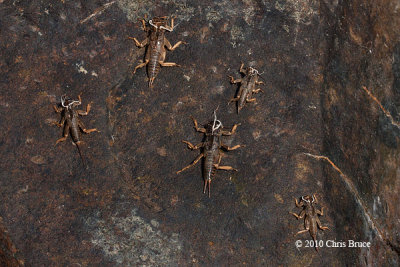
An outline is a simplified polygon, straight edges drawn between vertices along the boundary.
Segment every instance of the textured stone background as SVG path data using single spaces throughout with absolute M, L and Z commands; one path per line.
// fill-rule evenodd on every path
M 0 1 L 0 131 L 0 215 L 3 220 L 0 230 L 1 265 L 54 266 L 216 265 L 370 265 L 398 265 L 400 252 L 399 165 L 399 127 L 392 123 L 362 87 L 367 86 L 398 123 L 400 100 L 400 3 L 394 0 L 316 1 L 285 0 L 259 1 L 162 1 L 157 7 L 150 1 Z M 203 137 L 194 131 L 190 116 L 194 116 L 201 123 L 207 123 L 217 105 L 219 118 L 228 129 L 235 123 L 241 123 L 236 134 L 225 141 L 229 144 L 243 144 L 247 146 L 225 154 L 222 163 L 239 169 L 238 173 L 218 172 L 212 185 L 211 198 L 203 195 L 200 165 L 177 175 L 176 171 L 190 163 L 197 155 L 180 142 L 183 138 L 197 144 Z M 130 71 L 143 59 L 145 49 L 137 49 L 128 36 L 143 40 L 145 35 L 136 19 L 145 16 L 175 15 L 178 26 L 166 36 L 173 44 L 181 40 L 189 43 L 167 54 L 167 61 L 177 62 L 182 68 L 163 68 L 156 79 L 154 88 L 148 89 L 145 70 L 141 69 L 133 76 Z M 321 248 L 320 255 L 310 248 L 295 249 L 295 239 L 310 240 L 309 234 L 292 237 L 304 226 L 288 212 L 298 212 L 293 198 L 316 192 L 326 213 L 320 221 L 332 230 L 318 233 L 321 240 L 352 241 L 372 241 L 371 249 Z M 81 91 L 84 105 L 92 101 L 92 112 L 82 120 L 88 128 L 97 127 L 102 132 L 84 136 L 83 154 L 91 168 L 84 170 L 75 147 L 68 141 L 55 146 L 55 141 L 61 137 L 61 130 L 50 124 L 60 118 L 51 108 L 65 92 L 75 98 Z M 241 62 L 258 68 L 266 82 L 263 93 L 257 94 L 257 104 L 248 104 L 238 116 L 235 105 L 226 105 L 238 87 L 230 84 L 227 75 L 238 77 Z M 341 174 L 326 161 L 303 154 L 326 155 L 341 170 Z

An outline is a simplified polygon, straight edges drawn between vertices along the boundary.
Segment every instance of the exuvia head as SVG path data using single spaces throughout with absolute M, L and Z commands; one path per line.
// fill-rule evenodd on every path
M 260 75 L 260 74 L 257 69 L 256 69 L 252 67 L 248 67 L 248 74 L 251 75 Z
M 71 109 L 72 106 L 75 105 L 77 106 L 81 104 L 81 102 L 77 100 L 73 100 L 70 98 L 65 95 L 67 94 L 65 94 L 61 96 L 61 103 L 62 107 L 69 109 Z
M 149 24 L 153 27 L 157 29 L 161 29 L 166 30 L 170 32 L 174 30 L 172 29 L 174 28 L 166 27 L 166 17 L 156 17 L 151 20 L 149 20 Z
M 301 199 L 305 202 L 309 203 L 314 203 L 315 201 L 314 196 L 311 197 L 307 195 L 308 196 L 302 196 Z M 311 198 L 311 202 L 310 201 Z
M 301 199 L 305 202 L 306 202 L 310 203 L 311 202 L 303 197 L 305 196 L 302 196 Z
M 263 80 L 265 81 L 265 79 L 261 76 L 264 72 L 261 73 L 256 69 L 252 67 L 248 67 L 247 70 L 247 75 L 253 76 L 258 75 L 258 77 L 259 77 Z
M 158 28 L 158 26 L 152 23 L 154 22 L 151 20 L 149 20 L 149 24 L 154 27 L 157 28 Z

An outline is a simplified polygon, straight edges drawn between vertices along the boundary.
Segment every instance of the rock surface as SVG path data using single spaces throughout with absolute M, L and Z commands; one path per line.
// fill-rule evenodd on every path
M 0 84 L 2 91 L 0 98 L 0 151 L 3 156 L 0 165 L 0 215 L 3 219 L 1 251 L 9 265 L 45 266 L 228 265 L 386 265 L 400 265 L 399 155 L 400 53 L 398 0 L 315 1 L 285 0 L 261 1 L 161 1 L 160 6 L 148 1 L 6 1 L 0 1 Z M 202 194 L 203 181 L 200 164 L 178 175 L 176 171 L 189 164 L 198 154 L 187 149 L 181 140 L 199 143 L 203 137 L 194 131 L 190 115 L 203 124 L 211 120 L 213 110 L 218 107 L 218 117 L 226 128 L 241 122 L 236 134 L 224 140 L 228 145 L 245 144 L 243 148 L 225 153 L 221 163 L 238 168 L 238 173 L 219 171 L 212 183 L 211 198 Z M 138 49 L 128 35 L 144 40 L 145 34 L 137 20 L 146 14 L 150 17 L 163 15 L 176 16 L 177 27 L 166 36 L 172 44 L 182 40 L 188 43 L 167 54 L 167 61 L 181 64 L 180 68 L 162 68 L 150 90 L 144 67 L 132 76 L 131 71 L 144 57 L 144 49 Z M 318 232 L 318 240 L 371 242 L 371 248 L 320 248 L 319 254 L 312 248 L 296 248 L 295 241 L 312 239 L 308 233 L 293 237 L 304 226 L 288 212 L 298 212 L 293 199 L 312 193 L 317 193 L 320 206 L 325 208 L 321 221 L 330 231 Z M 82 119 L 87 128 L 98 128 L 101 132 L 83 136 L 82 152 L 89 166 L 87 170 L 83 168 L 77 151 L 70 138 L 55 147 L 55 142 L 63 132 L 52 124 L 60 118 L 52 108 L 64 93 L 75 98 L 81 93 L 84 106 L 92 102 L 90 114 Z M 265 81 L 264 92 L 256 95 L 257 103 L 250 103 L 237 115 L 235 104 L 227 104 L 239 87 L 230 84 L 227 75 L 238 77 L 241 62 L 257 68 Z

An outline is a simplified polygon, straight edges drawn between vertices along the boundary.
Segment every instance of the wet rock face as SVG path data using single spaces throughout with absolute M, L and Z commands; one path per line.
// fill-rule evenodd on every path
M 11 267 L 15 267 L 24 266 L 24 261 L 20 259 L 17 259 L 22 255 L 17 255 L 19 254 L 15 246 L 9 236 L 6 229 L 5 230 L 1 217 L 0 219 L 0 266 Z
M 116 1 L 40 1 L 22 2 L 0 1 L 0 68 L 1 72 L 0 121 L 1 132 L 0 213 L 9 236 L 21 256 L 11 255 L 10 262 L 21 257 L 28 266 L 79 265 L 123 266 L 132 265 L 225 265 L 229 264 L 266 265 L 356 264 L 396 265 L 399 261 L 399 201 L 398 152 L 399 56 L 397 1 L 261 1 L 164 1 L 160 4 L 120 0 Z M 223 140 L 229 145 L 243 144 L 247 147 L 224 153 L 221 164 L 238 168 L 238 172 L 218 171 L 212 183 L 210 198 L 203 194 L 201 163 L 176 176 L 175 172 L 191 163 L 199 153 L 188 150 L 181 140 L 197 144 L 205 137 L 194 131 L 190 115 L 204 125 L 212 119 L 212 112 L 218 107 L 218 118 L 228 130 L 236 123 L 241 123 L 234 135 Z M 166 36 L 172 45 L 181 40 L 188 43 L 167 54 L 166 62 L 176 62 L 183 67 L 164 67 L 157 76 L 152 89 L 148 88 L 145 67 L 132 76 L 131 70 L 144 59 L 145 49 L 138 49 L 128 36 L 144 40 L 145 34 L 137 20 L 146 14 L 150 17 L 176 15 L 176 28 Z M 318 196 L 318 207 L 326 208 L 320 222 L 332 230 L 318 233 L 318 240 L 359 241 L 371 242 L 371 248 L 320 248 L 321 257 L 311 248 L 296 248 L 295 241 L 312 239 L 308 232 L 292 237 L 305 226 L 288 212 L 299 212 L 292 199 L 314 193 Z M 90 168 L 84 169 L 71 139 L 54 146 L 63 131 L 52 124 L 60 118 L 52 108 L 64 93 L 75 99 L 82 92 L 82 110 L 91 102 L 92 110 L 82 120 L 87 128 L 98 128 L 101 132 L 83 136 L 82 153 Z M 236 105 L 227 103 L 238 92 L 238 86 L 230 84 L 228 76 L 240 77 L 238 70 L 242 62 L 262 73 L 264 93 L 256 94 L 257 103 L 247 103 L 238 115 Z M 380 101 L 381 107 L 362 86 Z
M 333 25 L 326 45 L 330 54 L 326 58 L 326 69 L 322 102 L 322 116 L 325 127 L 323 152 L 336 163 L 351 182 L 352 186 L 340 202 L 332 202 L 333 207 L 341 216 L 342 222 L 336 222 L 337 231 L 346 239 L 356 236 L 372 242 L 373 249 L 361 249 L 360 255 L 366 258 L 360 263 L 369 264 L 376 262 L 383 264 L 398 264 L 400 248 L 398 230 L 400 226 L 397 218 L 399 217 L 398 202 L 399 182 L 397 161 L 398 155 L 397 141 L 399 129 L 398 98 L 396 83 L 398 72 L 396 59 L 398 51 L 397 34 L 393 28 L 399 25 L 399 20 L 394 14 L 397 4 L 391 1 L 382 1 L 371 3 L 364 1 L 357 1 L 350 4 L 345 4 L 337 8 L 335 14 L 326 17 Z M 329 166 L 327 170 L 326 194 L 333 199 L 343 188 L 343 178 Z M 350 202 L 354 202 L 354 214 L 360 214 L 360 221 L 348 216 Z M 377 260 L 379 254 L 387 255 L 385 260 Z M 337 19 L 338 14 L 342 14 L 341 19 Z M 366 17 L 375 18 L 366 21 Z M 391 16 L 393 20 L 387 21 Z M 346 253 L 341 256 L 347 257 Z

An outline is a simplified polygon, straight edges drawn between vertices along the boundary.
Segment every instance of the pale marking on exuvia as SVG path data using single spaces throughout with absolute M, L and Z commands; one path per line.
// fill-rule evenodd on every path
M 152 22 L 152 20 L 149 20 L 149 24 L 157 29 L 158 29 L 158 26 L 154 25 Z
M 81 105 L 81 101 L 75 100 L 74 100 L 70 103 L 67 105 L 65 105 L 66 95 L 62 95 L 61 98 L 61 102 L 62 106 L 68 109 L 70 109 L 73 104 L 77 103 L 77 105 Z
M 175 27 L 171 29 L 167 28 L 163 26 L 160 26 L 160 29 L 162 29 L 166 30 L 170 32 L 172 32 Z
M 305 199 L 303 196 L 301 197 L 303 201 L 310 203 L 310 201 Z
M 212 134 L 213 134 L 215 130 L 219 129 L 222 125 L 221 121 L 217 120 L 216 111 L 215 109 L 214 111 L 214 119 L 212 129 Z M 218 123 L 217 127 L 216 124 L 216 123 Z
M 162 29 L 166 30 L 170 32 L 174 30 L 173 29 L 177 26 L 177 24 L 174 28 L 170 29 L 163 26 L 159 26 L 159 27 L 155 25 L 154 25 L 152 20 L 149 20 L 149 24 L 157 29 L 159 28 Z

